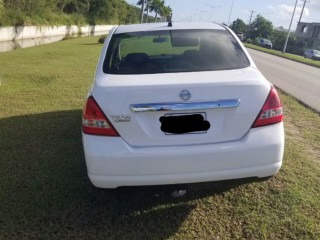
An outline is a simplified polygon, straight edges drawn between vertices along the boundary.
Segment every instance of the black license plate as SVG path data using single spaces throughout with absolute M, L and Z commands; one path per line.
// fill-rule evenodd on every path
M 206 119 L 206 114 L 204 113 L 194 113 L 190 114 L 167 114 L 161 117 L 160 117 L 159 121 L 161 122 L 161 131 L 162 131 L 167 134 L 176 134 L 197 133 L 206 133 L 209 128 L 210 128 L 210 124 Z

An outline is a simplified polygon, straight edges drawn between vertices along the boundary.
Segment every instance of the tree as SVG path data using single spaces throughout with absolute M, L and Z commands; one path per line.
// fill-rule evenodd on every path
M 229 27 L 235 32 L 240 32 L 244 33 L 246 32 L 248 27 L 247 26 L 244 21 L 238 18 L 236 20 L 232 22 L 232 23 Z
M 139 10 L 130 6 L 131 5 L 127 5 L 127 13 L 126 20 L 125 20 L 127 24 L 132 23 L 137 23 L 140 16 L 141 16 Z
M 152 0 L 146 0 L 146 6 L 145 11 L 147 12 L 146 15 L 146 21 L 145 21 L 147 24 L 149 16 L 150 5 Z
M 69 14 L 75 13 L 85 16 L 88 14 L 90 8 L 91 0 L 59 0 L 58 2 L 57 0 L 57 5 L 60 9 L 62 11 Z
M 248 32 L 248 36 L 250 36 L 250 38 L 260 38 L 260 37 L 264 38 L 268 38 L 272 35 L 273 31 L 273 26 L 272 22 L 266 19 L 262 16 L 259 14 L 252 23 L 249 27 Z
M 140 6 L 141 4 L 141 19 L 140 23 L 143 23 L 144 10 L 145 6 L 146 0 L 140 0 L 137 2 L 137 6 L 138 4 Z
M 3 0 L 0 0 L 0 18 L 4 13 L 4 7 Z
M 273 45 L 273 49 L 277 50 L 282 51 L 284 45 L 286 40 L 287 34 L 286 32 L 274 30 L 274 31 L 271 38 Z M 291 53 L 292 51 L 292 49 L 298 47 L 296 46 L 297 44 L 296 39 L 294 35 L 295 34 L 290 34 L 287 45 L 288 51 L 289 53 L 291 49 Z
M 161 8 L 164 6 L 164 1 L 158 0 L 152 0 L 149 7 L 150 8 L 150 12 L 155 12 L 155 22 L 157 22 L 158 13 L 159 15 L 160 13 Z
M 0 0 L 0 26 L 14 26 L 37 25 L 68 25 L 75 24 L 79 25 L 88 23 L 93 25 L 98 24 L 118 24 L 135 23 L 139 21 L 139 10 L 137 7 L 129 5 L 125 0 Z
M 160 10 L 160 13 L 162 17 L 162 21 L 168 21 L 169 17 L 171 16 L 172 10 L 170 6 L 164 6 L 164 4 Z

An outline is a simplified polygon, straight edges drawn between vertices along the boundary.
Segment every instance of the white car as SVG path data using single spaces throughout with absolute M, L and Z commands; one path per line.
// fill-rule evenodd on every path
M 268 39 L 260 38 L 258 42 L 260 46 L 270 49 L 272 49 L 273 46 L 271 41 Z
M 307 58 L 315 60 L 320 60 L 320 50 L 311 49 L 307 49 L 304 53 L 304 57 Z
M 284 134 L 282 108 L 276 89 L 260 73 L 246 50 L 233 32 L 224 26 L 211 23 L 182 23 L 174 22 L 117 26 L 111 31 L 105 41 L 97 66 L 94 81 L 83 110 L 82 123 L 83 144 L 88 174 L 93 185 L 100 188 L 116 188 L 122 186 L 159 185 L 190 183 L 246 178 L 262 178 L 275 175 L 281 167 L 284 148 Z

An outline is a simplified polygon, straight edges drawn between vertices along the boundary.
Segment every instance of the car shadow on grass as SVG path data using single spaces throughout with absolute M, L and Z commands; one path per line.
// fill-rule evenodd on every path
M 97 45 L 101 45 L 101 43 L 97 42 L 95 43 L 86 43 L 80 44 L 78 45 L 86 46 Z
M 0 119 L 0 227 L 0 238 L 17 239 L 72 239 L 166 239 L 174 235 L 196 206 L 196 199 L 202 198 L 212 195 L 221 194 L 248 182 L 244 181 L 230 184 L 207 185 L 200 190 L 194 185 L 188 185 L 189 191 L 185 197 L 172 198 L 170 194 L 174 188 L 180 189 L 187 186 L 176 186 L 172 188 L 122 188 L 116 191 L 112 191 L 97 189 L 92 186 L 87 176 L 81 140 L 81 110 L 74 110 L 13 117 Z

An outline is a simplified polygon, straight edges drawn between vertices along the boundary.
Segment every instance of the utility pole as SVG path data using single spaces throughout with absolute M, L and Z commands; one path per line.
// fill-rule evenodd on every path
M 252 9 L 251 12 L 248 28 L 248 38 L 250 38 L 251 32 L 251 25 L 252 17 L 254 12 Z
M 229 15 L 228 22 L 228 27 L 230 23 L 230 19 L 233 7 L 234 3 L 234 0 L 232 0 L 232 2 Z
M 219 8 L 222 6 L 213 6 L 209 4 L 206 3 L 205 5 L 209 6 L 211 9 L 210 13 L 209 22 L 211 22 L 212 12 L 214 8 Z
M 297 5 L 298 0 L 296 0 L 295 6 L 293 12 L 289 27 L 287 37 L 283 48 L 282 53 L 285 53 L 288 41 L 290 34 L 291 27 L 295 12 Z
M 301 21 L 301 19 L 303 15 L 304 10 L 306 3 L 307 0 L 304 0 L 303 8 L 302 9 L 298 23 L 302 22 Z
M 198 12 L 199 10 L 200 16 L 200 21 L 199 19 L 200 23 L 202 19 L 202 14 L 208 11 L 205 11 L 197 9 Z

